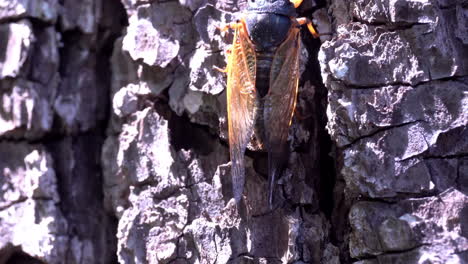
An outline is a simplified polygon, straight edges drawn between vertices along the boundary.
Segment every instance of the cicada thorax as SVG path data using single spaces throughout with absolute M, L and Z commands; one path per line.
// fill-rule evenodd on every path
M 253 140 L 253 149 L 266 151 L 268 147 L 268 143 L 266 139 L 265 116 L 269 109 L 275 106 L 266 105 L 266 97 L 270 89 L 272 67 L 274 67 L 273 62 L 275 55 L 277 49 L 286 39 L 293 24 L 292 18 L 285 15 L 274 13 L 267 13 L 247 12 L 245 19 L 247 29 L 250 39 L 255 46 L 256 64 L 256 75 L 255 88 L 258 95 L 256 99 L 255 112 L 255 116 Z

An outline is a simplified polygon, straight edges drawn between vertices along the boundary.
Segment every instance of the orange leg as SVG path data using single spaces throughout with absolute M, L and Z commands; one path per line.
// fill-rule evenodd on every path
M 314 38 L 318 38 L 320 36 L 315 29 L 310 19 L 304 17 L 302 18 L 298 18 L 296 19 L 297 21 L 300 25 L 307 24 L 307 27 L 309 31 L 313 36 Z
M 225 32 L 230 29 L 236 29 L 242 26 L 242 23 L 239 21 L 235 22 L 233 22 L 226 24 L 222 26 L 218 26 L 217 28 L 221 31 L 219 32 Z
M 220 68 L 216 66 L 213 66 L 213 70 L 214 69 L 222 73 L 227 73 L 228 72 L 227 67 L 223 69 L 224 68 Z
M 241 20 L 237 20 L 239 21 L 229 23 L 222 26 L 218 26 L 217 28 L 219 29 L 222 34 L 230 29 L 237 29 L 243 26 L 243 20 L 241 23 Z M 223 73 L 227 73 L 228 72 L 228 68 L 227 67 L 223 69 L 220 68 L 216 66 L 213 66 L 214 69 Z M 230 47 L 226 50 L 226 54 L 229 56 L 230 55 L 232 51 L 232 47 Z
M 213 66 L 214 69 L 222 73 L 227 73 L 228 71 L 227 67 L 223 69 L 216 66 Z M 227 47 L 226 52 L 227 56 L 229 56 L 231 54 L 232 50 L 232 46 L 228 48 Z
M 293 3 L 295 8 L 298 8 L 303 1 L 304 0 L 290 0 L 291 3 Z

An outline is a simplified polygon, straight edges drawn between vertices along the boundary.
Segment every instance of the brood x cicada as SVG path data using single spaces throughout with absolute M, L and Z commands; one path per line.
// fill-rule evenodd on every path
M 268 152 L 268 205 L 272 208 L 274 187 L 276 179 L 282 171 L 288 147 L 287 142 L 288 132 L 295 107 L 299 79 L 300 25 L 306 24 L 313 37 L 319 37 L 308 18 L 297 18 L 296 9 L 303 0 L 248 0 L 247 10 L 240 19 L 221 28 L 221 30 L 234 29 L 234 39 L 232 47 L 228 50 L 227 69 L 227 99 L 230 155 L 234 198 L 240 202 L 245 180 L 244 155 L 249 141 L 253 138 L 259 148 Z

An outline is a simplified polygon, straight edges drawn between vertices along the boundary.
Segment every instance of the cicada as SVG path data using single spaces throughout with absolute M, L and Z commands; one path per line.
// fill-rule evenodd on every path
M 310 20 L 306 18 L 297 18 L 296 8 L 301 4 L 302 0 L 248 0 L 247 8 L 240 19 L 221 28 L 222 32 L 230 28 L 234 30 L 234 37 L 233 44 L 228 53 L 226 73 L 227 73 L 227 99 L 229 142 L 234 199 L 239 202 L 243 192 L 245 177 L 244 155 L 247 145 L 253 137 L 260 149 L 268 151 L 268 203 L 272 208 L 275 182 L 282 172 L 287 152 L 287 144 L 288 132 L 295 108 L 298 89 L 299 74 L 300 36 L 300 26 L 306 24 L 313 37 L 319 37 Z

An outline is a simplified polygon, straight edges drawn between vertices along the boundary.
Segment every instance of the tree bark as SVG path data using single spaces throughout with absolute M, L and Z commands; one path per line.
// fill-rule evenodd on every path
M 241 203 L 234 202 L 227 141 L 226 76 L 212 67 L 225 67 L 226 52 L 233 35 L 220 33 L 217 27 L 235 20 L 245 8 L 246 1 L 222 0 L 173 1 L 31 0 L 0 1 L 0 246 L 0 263 L 360 263 L 468 263 L 468 136 L 467 132 L 468 114 L 468 6 L 466 1 L 426 0 L 421 1 L 331 0 L 304 0 L 297 15 L 313 18 L 319 32 L 333 34 L 314 40 L 305 27 L 301 29 L 301 70 L 297 107 L 290 130 L 288 165 L 275 185 L 275 209 L 269 209 L 267 199 L 267 155 L 250 147 L 246 154 L 246 182 Z

